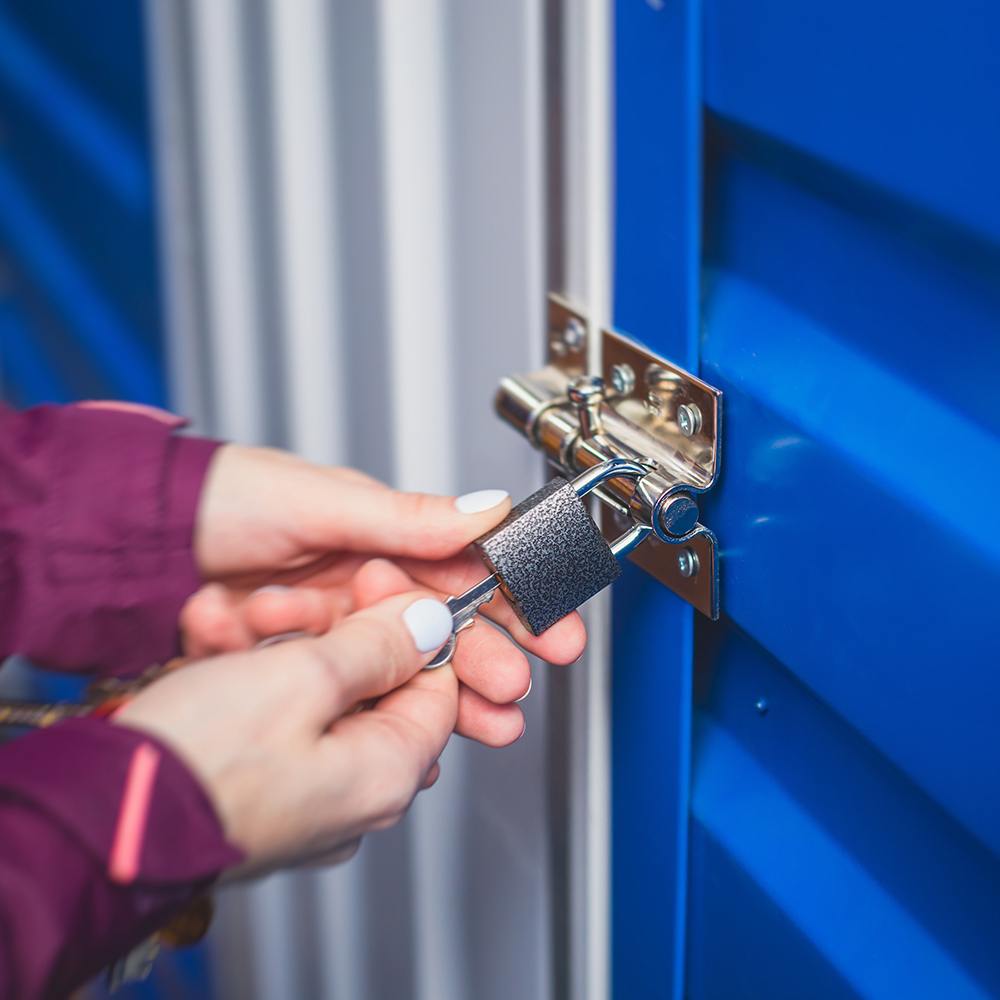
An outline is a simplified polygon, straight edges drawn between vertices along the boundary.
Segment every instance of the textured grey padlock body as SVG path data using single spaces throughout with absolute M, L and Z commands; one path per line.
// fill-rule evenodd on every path
M 500 579 L 502 589 L 523 624 L 537 636 L 603 589 L 621 575 L 621 568 L 583 502 L 566 479 L 558 477 L 515 507 L 503 522 L 477 540 L 475 544 L 487 565 Z

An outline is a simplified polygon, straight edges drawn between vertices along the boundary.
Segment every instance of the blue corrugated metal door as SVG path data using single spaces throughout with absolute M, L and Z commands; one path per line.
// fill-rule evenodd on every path
M 876 0 L 617 0 L 617 326 L 699 372 L 725 393 L 722 476 L 702 515 L 722 545 L 722 621 L 694 623 L 673 596 L 635 574 L 617 596 L 614 674 L 614 982 L 616 998 L 952 998 L 1000 996 L 1000 249 L 1000 7 L 989 0 L 937 4 Z

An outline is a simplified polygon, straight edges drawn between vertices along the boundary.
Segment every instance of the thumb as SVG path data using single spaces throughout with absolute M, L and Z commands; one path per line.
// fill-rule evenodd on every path
M 331 683 L 316 709 L 328 719 L 338 717 L 348 706 L 382 695 L 399 687 L 419 673 L 451 635 L 452 617 L 448 606 L 421 593 L 413 591 L 388 597 L 369 607 L 351 614 L 320 638 L 299 640 L 320 656 L 325 675 Z

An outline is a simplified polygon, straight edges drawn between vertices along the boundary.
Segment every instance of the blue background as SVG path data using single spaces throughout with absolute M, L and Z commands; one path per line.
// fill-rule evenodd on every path
M 166 401 L 156 237 L 155 197 L 142 3 L 131 0 L 4 0 L 0 5 L 0 394 L 13 407 L 86 398 L 115 398 L 164 406 Z M 201 947 L 161 953 L 150 980 L 118 991 L 122 1000 L 197 1000 L 211 996 L 209 952 Z M 39 672 L 29 676 L 30 694 L 42 698 L 73 698 L 80 689 L 80 679 Z M 92 984 L 88 997 L 105 996 L 103 980 Z
M 82 398 L 117 398 L 162 405 L 165 401 L 155 229 L 155 198 L 151 156 L 142 4 L 129 0 L 90 0 L 66 4 L 55 0 L 4 0 L 0 5 L 0 380 L 3 396 L 17 406 Z

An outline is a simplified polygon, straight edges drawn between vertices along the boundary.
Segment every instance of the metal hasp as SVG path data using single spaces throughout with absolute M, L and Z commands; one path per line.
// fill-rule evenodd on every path
M 719 616 L 719 548 L 714 534 L 699 522 L 698 496 L 713 487 L 718 471 L 722 392 L 615 332 L 602 331 L 602 377 L 586 375 L 587 323 L 583 315 L 555 296 L 549 296 L 548 364 L 542 370 L 502 379 L 496 399 L 497 413 L 523 434 L 565 475 L 571 478 L 615 457 L 644 465 L 648 471 L 642 478 L 614 477 L 591 491 L 603 503 L 602 532 L 609 541 L 634 530 L 642 539 L 628 557 L 711 619 Z

